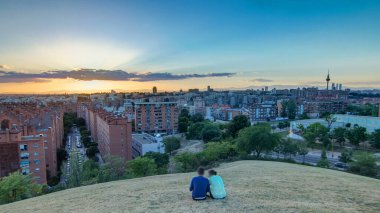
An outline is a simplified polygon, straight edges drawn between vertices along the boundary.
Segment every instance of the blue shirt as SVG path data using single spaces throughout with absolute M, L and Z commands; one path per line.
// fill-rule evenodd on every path
M 210 189 L 212 196 L 216 199 L 221 199 L 226 197 L 226 192 L 224 186 L 224 184 L 222 178 L 218 175 L 214 175 L 209 178 L 209 182 L 211 186 L 210 185 Z
M 202 176 L 197 176 L 192 179 L 190 186 L 190 191 L 192 191 L 192 197 L 195 199 L 205 199 L 206 197 L 206 193 L 209 192 L 210 192 L 210 185 L 208 179 Z

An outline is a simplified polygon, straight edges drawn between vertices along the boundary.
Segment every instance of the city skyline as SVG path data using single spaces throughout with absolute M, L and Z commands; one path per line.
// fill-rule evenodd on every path
M 326 73 L 330 70 L 331 82 L 343 84 L 344 88 L 361 89 L 379 88 L 380 82 L 379 72 L 380 66 L 380 22 L 380 3 L 373 1 L 238 1 L 96 1 L 48 1 L 14 1 L 0 0 L 0 93 L 34 93 L 97 92 L 114 90 L 121 91 L 149 91 L 156 85 L 159 91 L 175 91 L 196 88 L 204 89 L 208 85 L 216 89 L 241 89 L 269 87 L 278 89 L 316 86 L 324 89 Z

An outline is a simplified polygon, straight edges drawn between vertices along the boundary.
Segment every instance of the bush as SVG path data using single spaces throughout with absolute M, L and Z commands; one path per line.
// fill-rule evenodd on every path
M 15 173 L 12 173 L 7 176 L 0 179 L 0 204 L 3 203 L 8 203 L 28 198 L 40 195 L 43 193 L 43 185 L 41 185 L 33 183 L 32 177 L 29 175 L 23 175 L 18 172 L 13 172 Z
M 170 154 L 174 151 L 180 148 L 180 140 L 178 138 L 174 137 L 166 137 L 165 139 L 164 137 L 163 143 L 165 147 L 165 152 Z
M 378 172 L 378 168 L 376 164 L 376 159 L 374 155 L 370 153 L 364 152 L 360 152 L 355 154 L 354 153 L 353 160 L 349 165 L 349 170 L 354 173 L 366 176 L 372 176 L 372 177 L 376 176 Z
M 182 172 L 188 172 L 196 170 L 199 166 L 200 164 L 197 155 L 189 152 L 185 152 L 180 154 L 179 154 L 174 157 L 174 161 L 178 163 L 179 164 L 179 168 L 178 169 Z
M 203 128 L 201 132 L 201 135 L 204 142 L 206 143 L 210 141 L 217 141 L 221 139 L 222 133 L 218 126 L 214 124 L 210 123 L 207 123 Z
M 167 169 L 169 162 L 169 155 L 165 153 L 152 152 L 148 152 L 143 156 L 147 158 L 153 159 L 155 163 L 157 166 L 158 174 L 165 174 L 167 173 Z
M 137 158 L 128 162 L 128 166 L 132 173 L 134 177 L 140 177 L 149 176 L 157 174 L 157 166 L 154 161 L 153 159 L 145 157 L 137 157 Z
M 238 155 L 238 153 L 236 145 L 235 145 L 230 142 L 224 141 L 226 142 L 211 142 L 207 144 L 206 143 L 206 147 L 202 152 L 198 153 L 198 158 L 200 162 L 201 165 L 206 165 L 212 162 L 218 161 L 219 160 L 223 160 L 227 159 L 232 158 Z

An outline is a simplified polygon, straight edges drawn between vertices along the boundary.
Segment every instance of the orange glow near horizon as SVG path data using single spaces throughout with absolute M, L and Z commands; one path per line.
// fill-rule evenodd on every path
M 279 89 L 283 88 L 298 87 L 302 87 L 303 82 L 307 82 L 312 80 L 312 78 L 301 81 L 300 80 L 294 81 L 284 78 L 276 80 L 273 82 L 252 82 L 252 80 L 240 76 L 238 77 L 202 78 L 192 78 L 180 80 L 168 80 L 144 82 L 132 81 L 113 81 L 97 80 L 87 81 L 71 79 L 41 79 L 40 81 L 32 82 L 18 82 L 0 83 L 0 93 L 7 94 L 51 94 L 74 93 L 85 93 L 108 92 L 115 90 L 118 92 L 151 91 L 152 87 L 156 86 L 160 92 L 167 91 L 178 91 L 181 89 L 185 91 L 191 88 L 197 88 L 204 90 L 209 84 L 212 88 L 221 89 L 258 88 L 268 86 L 271 88 L 275 87 Z M 352 85 L 352 88 L 363 86 L 378 86 L 376 81 L 372 84 L 361 84 Z M 324 83 L 322 80 L 320 83 L 311 85 L 308 86 L 319 86 L 320 88 L 324 87 Z M 349 85 L 342 82 L 345 87 Z

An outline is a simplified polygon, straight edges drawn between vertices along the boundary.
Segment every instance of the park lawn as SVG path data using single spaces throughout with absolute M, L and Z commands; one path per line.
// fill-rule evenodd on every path
M 190 180 L 196 173 L 183 173 L 154 176 L 142 178 L 118 181 L 75 188 L 0 206 L 0 212 L 380 212 L 380 180 L 327 169 L 278 162 L 258 161 L 238 161 L 236 162 L 223 164 L 219 167 L 215 168 L 224 179 L 228 196 L 225 200 L 211 200 L 196 202 L 192 201 L 188 188 Z

